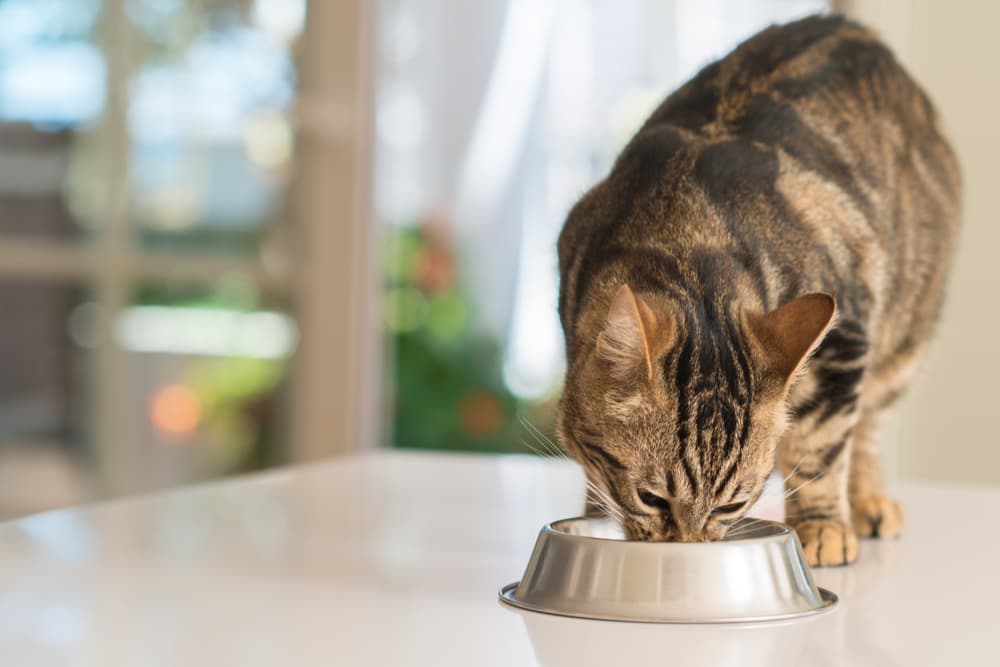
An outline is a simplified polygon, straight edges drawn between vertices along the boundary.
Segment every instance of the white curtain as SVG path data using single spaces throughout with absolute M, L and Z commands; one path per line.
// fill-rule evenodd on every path
M 476 305 L 476 325 L 505 343 L 505 378 L 515 393 L 529 398 L 541 395 L 558 380 L 562 365 L 561 333 L 556 312 L 557 282 L 555 241 L 567 211 L 583 192 L 606 173 L 618 150 L 660 100 L 700 68 L 763 27 L 827 9 L 828 3 L 818 0 L 526 0 L 384 0 L 381 22 L 382 54 L 378 128 L 377 208 L 383 219 L 406 223 L 425 210 L 447 210 L 455 224 L 465 285 Z

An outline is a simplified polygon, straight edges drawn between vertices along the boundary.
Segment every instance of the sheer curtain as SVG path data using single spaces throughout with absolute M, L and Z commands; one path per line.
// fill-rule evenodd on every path
M 606 173 L 617 152 L 654 106 L 668 93 L 703 66 L 761 28 L 827 9 L 829 3 L 817 0 L 587 0 L 481 0 L 475 4 L 441 0 L 384 0 L 381 8 L 376 163 L 376 210 L 388 225 L 409 225 L 431 213 L 454 234 L 463 286 L 474 304 L 474 326 L 503 344 L 503 381 L 515 395 L 530 402 L 553 392 L 562 371 L 561 333 L 556 313 L 557 285 L 555 241 L 566 213 L 579 196 Z

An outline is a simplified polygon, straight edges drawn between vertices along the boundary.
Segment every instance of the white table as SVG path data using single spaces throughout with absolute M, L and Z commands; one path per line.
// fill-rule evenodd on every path
M 579 473 L 571 462 L 512 457 L 384 454 L 280 471 L 156 495 L 49 513 L 0 525 L 0 665 L 186 666 L 271 665 L 598 665 L 827 666 L 1000 664 L 1000 535 L 997 531 L 1000 488 L 910 485 L 901 489 L 909 520 L 907 536 L 894 542 L 865 541 L 857 565 L 817 572 L 818 583 L 837 592 L 843 601 L 835 611 L 803 621 L 747 626 L 673 626 L 594 622 L 513 611 L 497 602 L 497 588 L 519 577 L 541 523 L 578 512 L 583 492 Z

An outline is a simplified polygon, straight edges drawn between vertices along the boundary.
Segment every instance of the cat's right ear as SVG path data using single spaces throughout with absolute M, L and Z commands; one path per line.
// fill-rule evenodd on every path
M 596 343 L 597 354 L 612 376 L 621 380 L 635 379 L 641 372 L 648 379 L 652 378 L 655 358 L 658 352 L 669 345 L 673 337 L 674 329 L 671 318 L 664 312 L 656 313 L 642 297 L 635 294 L 627 284 L 623 284 L 614 295 L 603 331 L 598 335 Z

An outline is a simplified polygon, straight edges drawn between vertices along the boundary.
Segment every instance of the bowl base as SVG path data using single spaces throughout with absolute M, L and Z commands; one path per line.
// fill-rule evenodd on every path
M 560 616 L 603 621 L 678 624 L 750 623 L 788 620 L 808 617 L 824 613 L 833 609 L 839 601 L 838 596 L 829 590 L 820 587 L 818 588 L 823 604 L 815 608 L 792 613 L 750 617 L 714 618 L 676 618 L 632 617 L 573 612 L 527 604 L 516 599 L 514 595 L 520 582 L 512 582 L 499 590 L 499 600 L 508 605 L 522 610 Z

